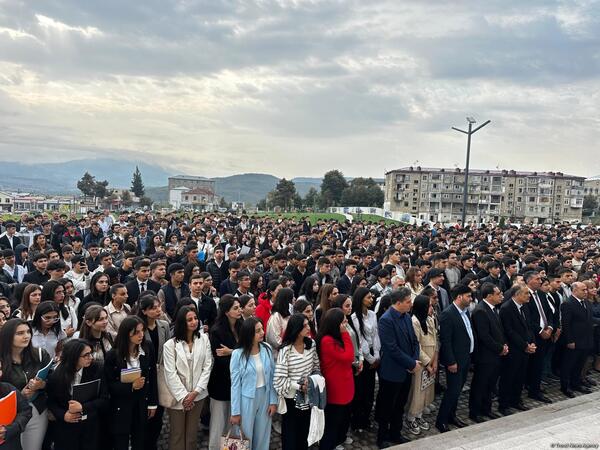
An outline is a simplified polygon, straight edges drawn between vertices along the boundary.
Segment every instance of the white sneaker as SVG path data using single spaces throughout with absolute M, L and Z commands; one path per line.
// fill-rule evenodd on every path
M 426 415 L 430 415 L 432 412 L 430 408 L 429 407 L 425 407 L 423 410 L 423 414 Z
M 353 443 L 353 439 L 351 437 L 347 437 L 345 440 L 344 444 L 347 445 L 351 445 Z
M 429 423 L 422 418 L 416 418 L 416 421 L 418 425 L 421 430 L 427 431 L 431 428 L 430 427 Z
M 345 450 L 343 446 L 341 445 L 339 445 L 335 447 L 335 450 Z
M 408 431 L 414 435 L 419 435 L 421 432 L 419 425 L 416 420 L 411 420 L 413 421 L 407 421 Z

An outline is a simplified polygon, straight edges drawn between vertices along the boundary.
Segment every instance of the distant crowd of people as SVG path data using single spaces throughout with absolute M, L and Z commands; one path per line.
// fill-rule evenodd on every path
M 0 220 L 0 401 L 16 394 L 16 418 L 0 428 L 0 449 L 49 450 L 156 450 L 166 412 L 169 423 L 169 449 L 196 450 L 199 427 L 207 429 L 210 450 L 220 450 L 223 435 L 244 437 L 254 450 L 269 449 L 272 432 L 279 433 L 283 450 L 305 449 L 316 444 L 323 450 L 340 450 L 368 430 L 376 431 L 379 448 L 401 443 L 435 426 L 441 432 L 468 425 L 455 414 L 469 371 L 473 372 L 468 397 L 470 422 L 478 423 L 527 409 L 521 396 L 551 404 L 544 387 L 549 379 L 559 380 L 564 397 L 588 393 L 596 384 L 588 373 L 600 370 L 600 230 L 592 226 L 547 225 L 443 227 L 377 223 L 297 220 L 229 214 L 91 211 L 84 215 L 43 214 Z

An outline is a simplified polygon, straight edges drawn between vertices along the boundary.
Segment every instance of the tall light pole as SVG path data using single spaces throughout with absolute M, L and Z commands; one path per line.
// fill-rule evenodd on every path
M 465 174 L 463 196 L 462 223 L 463 229 L 466 225 L 466 215 L 468 192 L 468 180 L 469 172 L 470 156 L 471 136 L 476 132 L 491 122 L 491 120 L 488 120 L 481 125 L 474 129 L 472 129 L 473 124 L 477 121 L 472 117 L 467 117 L 468 125 L 468 132 L 454 127 L 451 128 L 454 130 L 468 135 L 467 142 L 467 148 L 466 161 Z

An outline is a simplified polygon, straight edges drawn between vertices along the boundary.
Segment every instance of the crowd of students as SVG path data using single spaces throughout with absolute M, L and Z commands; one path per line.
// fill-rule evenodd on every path
M 13 422 L 0 427 L 0 449 L 156 449 L 166 413 L 169 421 L 169 449 L 197 449 L 198 428 L 207 427 L 210 449 L 220 449 L 222 436 L 238 425 L 253 449 L 269 449 L 272 431 L 281 434 L 282 449 L 305 449 L 316 442 L 322 450 L 341 449 L 366 430 L 376 430 L 379 448 L 407 441 L 402 429 L 415 436 L 435 425 L 440 432 L 468 425 L 456 416 L 457 403 L 470 370 L 474 371 L 469 393 L 469 419 L 475 423 L 526 409 L 521 399 L 524 386 L 531 398 L 543 404 L 552 402 L 544 393 L 545 380 L 557 378 L 566 397 L 589 392 L 594 380 L 587 376 L 590 370 L 600 370 L 600 304 L 598 286 L 600 269 L 599 230 L 593 227 L 575 228 L 567 225 L 504 227 L 386 226 L 380 223 L 322 221 L 318 223 L 232 215 L 121 212 L 116 218 L 105 210 L 80 217 L 57 214 L 23 215 L 19 221 L 3 221 L 0 226 L 0 396 L 16 391 L 18 412 Z M 436 415 L 434 399 L 443 396 Z M 498 413 L 492 409 L 493 398 L 498 398 Z

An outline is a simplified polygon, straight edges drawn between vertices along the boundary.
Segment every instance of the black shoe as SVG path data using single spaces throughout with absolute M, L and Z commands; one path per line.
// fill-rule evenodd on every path
M 398 436 L 390 437 L 390 441 L 392 444 L 393 445 L 400 445 L 405 443 L 410 442 L 410 440 L 401 435 Z
M 486 420 L 483 416 L 477 415 L 469 415 L 469 419 L 477 423 L 481 423 L 486 421 Z
M 540 394 L 534 395 L 529 395 L 529 398 L 531 398 L 540 402 L 541 402 L 549 404 L 553 403 L 553 401 L 541 393 Z
M 596 386 L 599 384 L 596 381 L 589 377 L 587 377 L 586 376 L 585 381 L 588 383 L 592 386 Z
M 541 387 L 540 386 L 539 392 L 543 394 L 546 394 L 547 392 L 545 388 Z
M 592 391 L 588 388 L 582 385 L 583 386 L 574 387 L 573 390 L 579 392 L 586 394 L 590 394 Z
M 503 415 L 504 416 L 508 416 L 514 413 L 512 411 L 511 409 L 507 407 L 508 408 L 499 408 L 499 413 Z
M 436 424 L 435 426 L 440 433 L 443 433 L 451 431 L 447 424 Z
M 377 439 L 376 444 L 379 449 L 384 449 L 392 446 L 393 444 L 390 442 L 385 440 L 381 440 Z
M 529 408 L 525 406 L 522 402 L 519 403 L 511 407 L 515 409 L 516 409 L 520 411 L 528 411 L 529 409 Z
M 463 428 L 468 426 L 468 424 L 457 417 L 456 417 L 449 419 L 449 424 L 451 424 L 456 426 L 459 428 Z
M 491 419 L 497 419 L 502 417 L 502 416 L 494 412 L 490 412 L 486 414 L 483 415 Z
M 574 392 L 571 390 L 567 389 L 565 390 L 561 389 L 561 391 L 566 397 L 570 398 L 574 398 L 575 396 Z

